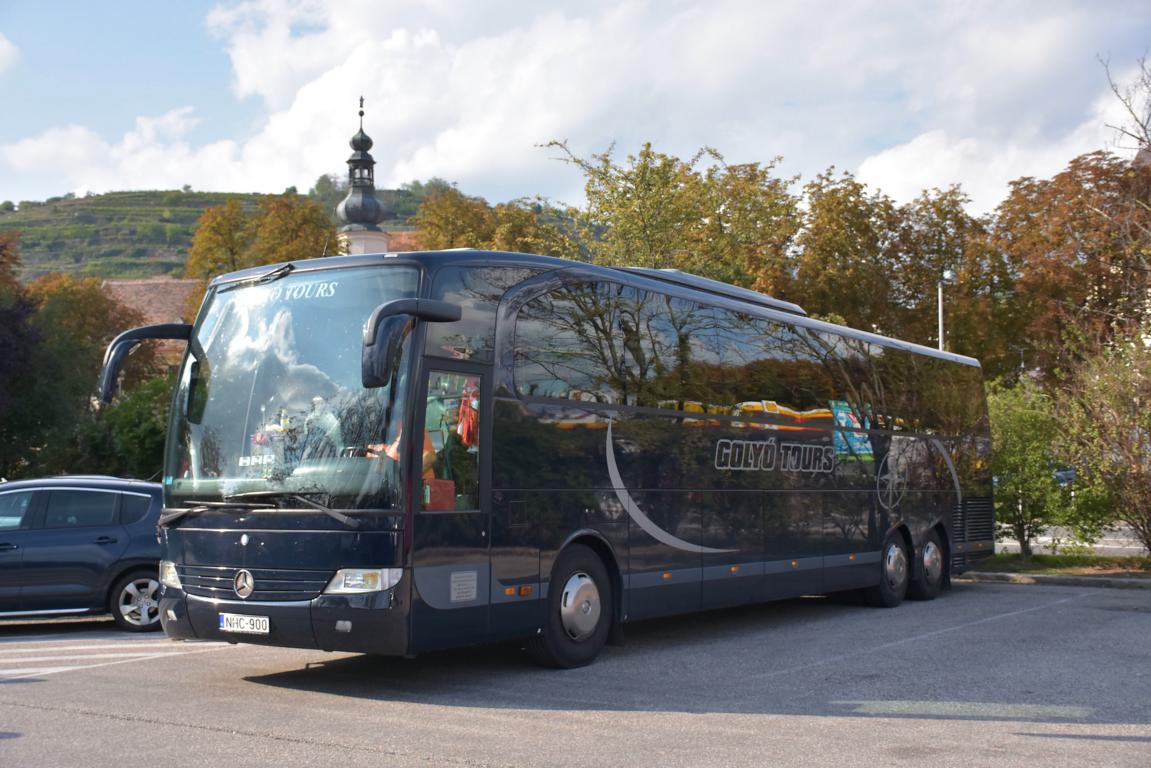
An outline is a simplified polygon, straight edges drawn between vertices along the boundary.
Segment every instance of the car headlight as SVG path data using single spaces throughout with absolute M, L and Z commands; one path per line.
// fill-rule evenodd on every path
M 172 561 L 161 561 L 159 567 L 159 573 L 160 581 L 164 586 L 175 589 L 183 589 L 175 565 Z
M 337 572 L 323 591 L 328 594 L 354 594 L 384 591 L 397 585 L 401 580 L 403 571 L 397 567 L 387 569 L 342 569 Z

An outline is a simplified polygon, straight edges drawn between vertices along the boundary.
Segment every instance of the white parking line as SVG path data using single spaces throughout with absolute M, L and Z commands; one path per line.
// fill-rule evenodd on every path
M 185 655 L 187 651 L 169 651 L 165 652 L 138 652 L 132 653 L 126 652 L 116 653 L 65 655 L 56 655 L 10 658 L 0 657 L 0 663 L 25 663 L 51 661 L 67 661 L 122 658 L 156 658 L 160 657 Z
M 123 642 L 111 641 L 95 648 L 107 649 L 106 653 L 75 654 L 67 653 L 54 653 L 54 651 L 67 651 L 78 648 L 89 649 L 75 646 L 59 646 L 55 648 L 46 645 L 18 650 L 7 648 L 0 652 L 0 682 L 57 674 L 64 672 L 77 671 L 133 662 L 146 661 L 170 657 L 191 655 L 232 648 L 229 643 L 194 644 L 184 648 L 167 644 L 167 641 L 144 642 L 136 641 L 136 645 L 147 645 L 151 647 L 133 651 L 122 649 Z M 92 662 L 53 666 L 18 666 L 27 664 L 61 662 Z M 37 651 L 43 655 L 33 656 L 23 655 Z M 160 646 L 165 646 L 170 650 L 160 650 Z
M 0 647 L 0 659 L 3 659 L 6 655 L 33 652 L 54 652 L 65 651 L 115 649 L 130 649 L 141 648 L 140 653 L 149 653 L 150 649 L 171 648 L 179 648 L 183 645 L 169 640 L 145 641 L 121 641 L 99 644 L 93 644 L 62 646 L 57 646 L 46 643 L 37 643 L 27 644 L 27 648 L 9 647 Z
M 9 669 L 0 669 L 0 682 L 6 677 L 9 679 L 16 679 L 8 676 L 19 676 L 23 677 L 36 676 L 43 674 L 52 674 L 73 669 L 73 667 L 63 666 L 65 667 L 49 667 Z

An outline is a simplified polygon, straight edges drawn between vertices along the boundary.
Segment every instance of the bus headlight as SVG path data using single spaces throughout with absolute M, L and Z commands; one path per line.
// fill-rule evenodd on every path
M 392 588 L 400 582 L 403 571 L 397 567 L 388 569 L 342 569 L 335 574 L 323 591 L 327 594 L 355 594 L 382 591 Z
M 162 584 L 166 587 L 176 589 L 183 589 L 174 563 L 170 561 L 161 561 L 159 565 L 159 577 Z

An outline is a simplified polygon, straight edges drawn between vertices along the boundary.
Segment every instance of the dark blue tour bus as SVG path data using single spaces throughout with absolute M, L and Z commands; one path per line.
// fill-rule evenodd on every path
M 323 258 L 237 272 L 213 280 L 195 325 L 152 326 L 125 332 L 109 348 L 100 390 L 107 400 L 125 354 L 144 338 L 179 338 L 189 343 L 174 395 L 165 466 L 161 619 L 168 636 L 396 655 L 523 637 L 544 662 L 564 668 L 588 663 L 627 621 L 804 595 L 859 590 L 872 605 L 895 606 L 906 596 L 930 600 L 973 561 L 993 553 L 989 431 L 978 361 L 822 322 L 788 302 L 676 271 L 601 267 L 533 255 L 461 250 Z

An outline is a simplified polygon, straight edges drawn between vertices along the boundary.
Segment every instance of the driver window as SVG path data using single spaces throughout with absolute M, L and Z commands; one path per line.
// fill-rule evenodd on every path
M 425 415 L 424 443 L 422 453 L 423 491 L 422 508 L 426 511 L 472 510 L 479 508 L 479 478 L 480 376 L 432 370 L 429 374 Z

